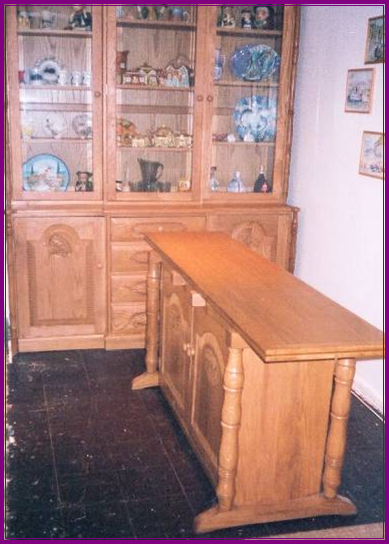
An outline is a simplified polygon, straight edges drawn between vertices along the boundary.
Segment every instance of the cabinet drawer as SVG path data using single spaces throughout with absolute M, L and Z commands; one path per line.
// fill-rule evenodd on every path
M 113 303 L 146 303 L 146 278 L 144 274 L 142 275 L 138 275 L 125 277 L 117 276 L 111 278 L 111 283 L 112 293 L 111 297 Z
M 148 245 L 144 243 L 130 243 L 132 244 L 113 245 L 111 249 L 111 273 L 118 273 L 147 272 L 148 266 L 148 256 L 150 249 Z
M 205 217 L 198 216 L 194 217 L 173 217 L 151 218 L 115 218 L 111 219 L 111 240 L 114 242 L 121 242 L 142 240 L 147 232 L 155 232 L 172 231 L 170 232 L 198 231 L 205 230 L 206 226 L 206 222 Z
M 134 304 L 122 305 L 112 304 L 111 309 L 111 332 L 118 335 L 145 336 L 146 326 L 146 311 L 145 304 Z

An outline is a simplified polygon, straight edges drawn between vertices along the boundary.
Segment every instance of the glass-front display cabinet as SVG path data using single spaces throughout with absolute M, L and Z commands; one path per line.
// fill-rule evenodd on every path
M 102 46 L 102 8 L 98 6 L 43 5 L 17 5 L 10 10 L 7 25 L 8 61 L 11 65 L 8 70 L 10 87 L 13 91 L 8 93 L 9 107 L 9 129 L 13 178 L 13 199 L 18 200 L 94 200 L 102 198 L 102 138 L 103 130 L 102 105 L 103 101 Z
M 212 110 L 209 116 L 208 135 L 209 147 L 212 151 L 208 181 L 204 193 L 205 199 L 252 202 L 259 200 L 264 202 L 279 201 L 286 197 L 287 164 L 290 152 L 291 111 L 289 105 L 293 90 L 292 86 L 294 65 L 292 41 L 295 30 L 296 12 L 292 6 L 276 5 L 230 5 L 226 6 L 214 6 L 212 41 L 212 50 L 214 70 L 210 92 Z
M 182 201 L 195 199 L 199 192 L 199 170 L 194 167 L 201 157 L 199 123 L 195 122 L 199 115 L 195 99 L 196 90 L 201 82 L 197 78 L 199 62 L 198 33 L 199 19 L 197 5 L 176 6 L 117 5 L 108 7 L 107 36 L 107 55 L 108 99 L 107 103 L 108 141 L 108 198 L 112 200 L 177 200 Z

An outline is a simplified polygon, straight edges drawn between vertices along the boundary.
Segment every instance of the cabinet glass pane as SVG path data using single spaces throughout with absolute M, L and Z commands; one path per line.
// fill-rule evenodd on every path
M 164 193 L 166 199 L 175 193 L 190 193 L 192 180 L 193 116 L 196 27 L 196 6 L 121 6 L 116 6 L 116 159 L 116 193 L 127 194 L 127 198 L 162 198 L 157 193 Z
M 55 5 L 49 6 L 30 5 L 18 7 L 19 83 L 21 148 L 23 189 L 24 193 L 59 193 L 57 197 L 74 192 L 94 192 L 92 136 L 93 132 L 92 105 L 92 22 L 91 6 L 83 6 L 84 10 L 75 12 L 70 5 Z
M 212 166 L 208 190 L 212 193 L 271 193 L 273 189 L 273 178 L 275 155 L 278 95 L 280 74 L 283 16 L 283 6 L 273 5 L 262 6 L 241 5 L 237 6 L 219 6 L 217 22 L 214 81 L 215 85 L 215 103 L 212 130 Z

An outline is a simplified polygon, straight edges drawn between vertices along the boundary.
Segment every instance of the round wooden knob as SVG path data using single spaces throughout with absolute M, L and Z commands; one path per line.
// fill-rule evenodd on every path
M 214 97 L 212 95 L 208 95 L 207 97 L 207 101 L 210 103 L 212 103 L 214 101 Z
M 98 263 L 97 266 L 97 268 L 101 270 L 103 267 L 102 263 Z
M 204 100 L 204 96 L 202 95 L 198 95 L 197 97 L 197 101 L 199 102 L 203 102 Z
M 100 91 L 96 91 L 94 94 L 95 98 L 100 98 L 102 94 Z

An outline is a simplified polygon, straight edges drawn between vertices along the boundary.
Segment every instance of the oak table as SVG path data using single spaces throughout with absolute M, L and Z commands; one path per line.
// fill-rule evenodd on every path
M 346 441 L 346 432 L 356 360 L 383 357 L 383 333 L 263 257 L 221 233 L 151 233 L 145 237 L 153 250 L 149 260 L 147 310 L 147 339 L 146 372 L 133 381 L 133 389 L 161 386 L 193 448 L 216 489 L 218 504 L 197 516 L 194 523 L 197 533 L 227 527 L 331 514 L 346 515 L 357 513 L 352 501 L 338 495 Z

